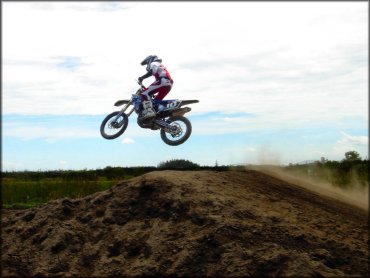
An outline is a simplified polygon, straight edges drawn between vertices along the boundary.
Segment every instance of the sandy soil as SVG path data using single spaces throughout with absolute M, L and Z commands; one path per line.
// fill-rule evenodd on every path
M 200 171 L 157 171 L 120 183 L 109 190 L 79 199 L 60 199 L 39 207 L 25 210 L 2 210 L 2 276 L 112 277 L 117 276 L 155 276 L 174 275 L 178 276 L 269 277 L 368 277 L 368 212 L 363 209 L 294 185 L 280 179 L 253 170 L 220 172 Z

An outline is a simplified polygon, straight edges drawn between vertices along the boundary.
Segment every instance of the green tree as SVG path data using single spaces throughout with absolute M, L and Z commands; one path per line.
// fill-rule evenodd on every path
M 358 152 L 354 151 L 349 151 L 345 153 L 345 157 L 344 161 L 352 161 L 361 160 L 361 158 Z
M 200 167 L 199 165 L 188 160 L 180 159 L 173 159 L 168 161 L 159 163 L 158 168 L 165 168 L 178 169 L 195 168 Z

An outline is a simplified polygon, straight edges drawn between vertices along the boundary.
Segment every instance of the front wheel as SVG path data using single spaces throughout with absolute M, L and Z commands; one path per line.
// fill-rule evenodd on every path
M 171 125 L 172 130 L 170 131 L 172 132 L 167 132 L 163 129 L 162 128 L 160 132 L 162 140 L 167 144 L 172 146 L 176 146 L 181 144 L 185 142 L 190 136 L 191 135 L 192 127 L 190 121 L 186 118 L 182 116 L 173 116 L 175 117 L 170 117 L 166 122 Z
M 116 119 L 116 116 L 121 112 L 119 111 L 115 111 L 107 116 L 103 121 L 100 128 L 100 132 L 102 136 L 106 139 L 114 139 L 118 137 L 123 134 L 126 129 L 128 125 L 128 117 L 127 115 L 123 113 Z

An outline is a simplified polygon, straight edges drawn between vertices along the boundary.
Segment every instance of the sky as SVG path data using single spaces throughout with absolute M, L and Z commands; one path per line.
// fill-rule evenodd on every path
M 161 162 L 173 159 L 186 159 L 200 165 L 269 164 L 283 165 L 321 159 L 342 160 L 346 151 L 356 150 L 362 158 L 368 158 L 368 94 L 368 33 L 368 2 L 226 2 L 125 2 L 96 1 L 92 2 L 2 2 L 2 105 L 2 171 L 73 169 L 94 169 L 107 167 L 156 166 Z M 149 55 L 160 56 L 174 80 L 174 86 L 165 99 L 199 99 L 199 103 L 191 105 L 192 111 L 186 115 L 192 123 L 192 135 L 184 144 L 173 147 L 162 142 L 158 132 L 137 127 L 135 113 L 130 116 L 127 131 L 114 141 L 101 138 L 99 127 L 106 115 L 117 110 L 113 103 L 120 99 L 127 99 L 139 88 L 134 79 L 146 73 L 140 62 Z M 150 77 L 143 82 L 147 87 L 155 78 Z

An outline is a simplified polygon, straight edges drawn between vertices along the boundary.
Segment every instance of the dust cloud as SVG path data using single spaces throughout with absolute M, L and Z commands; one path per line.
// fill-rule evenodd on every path
M 262 165 L 266 164 L 269 165 L 280 165 L 281 163 L 281 156 L 278 152 L 270 150 L 271 149 L 267 146 L 262 146 L 258 151 L 257 159 L 259 164 Z
M 248 166 L 248 168 L 254 170 L 267 174 L 285 181 L 289 183 L 294 184 L 306 189 L 325 196 L 350 204 L 368 211 L 368 193 L 368 186 L 361 186 L 357 180 L 355 176 L 353 176 L 351 188 L 347 188 L 345 189 L 335 186 L 328 182 L 322 181 L 318 181 L 306 176 L 295 173 L 290 173 L 285 171 L 279 166 L 264 165 L 254 166 Z
M 319 180 L 311 178 L 309 176 L 297 173 L 288 172 L 279 166 L 282 165 L 281 160 L 282 155 L 275 151 L 272 151 L 269 146 L 262 146 L 258 151 L 258 165 L 250 165 L 246 167 L 272 176 L 314 192 L 355 206 L 368 211 L 369 209 L 369 185 L 365 186 L 361 185 L 358 178 L 355 173 L 352 173 L 351 180 L 351 188 L 341 188 L 334 185 L 327 181 Z M 329 177 L 333 174 L 328 172 L 326 177 Z

